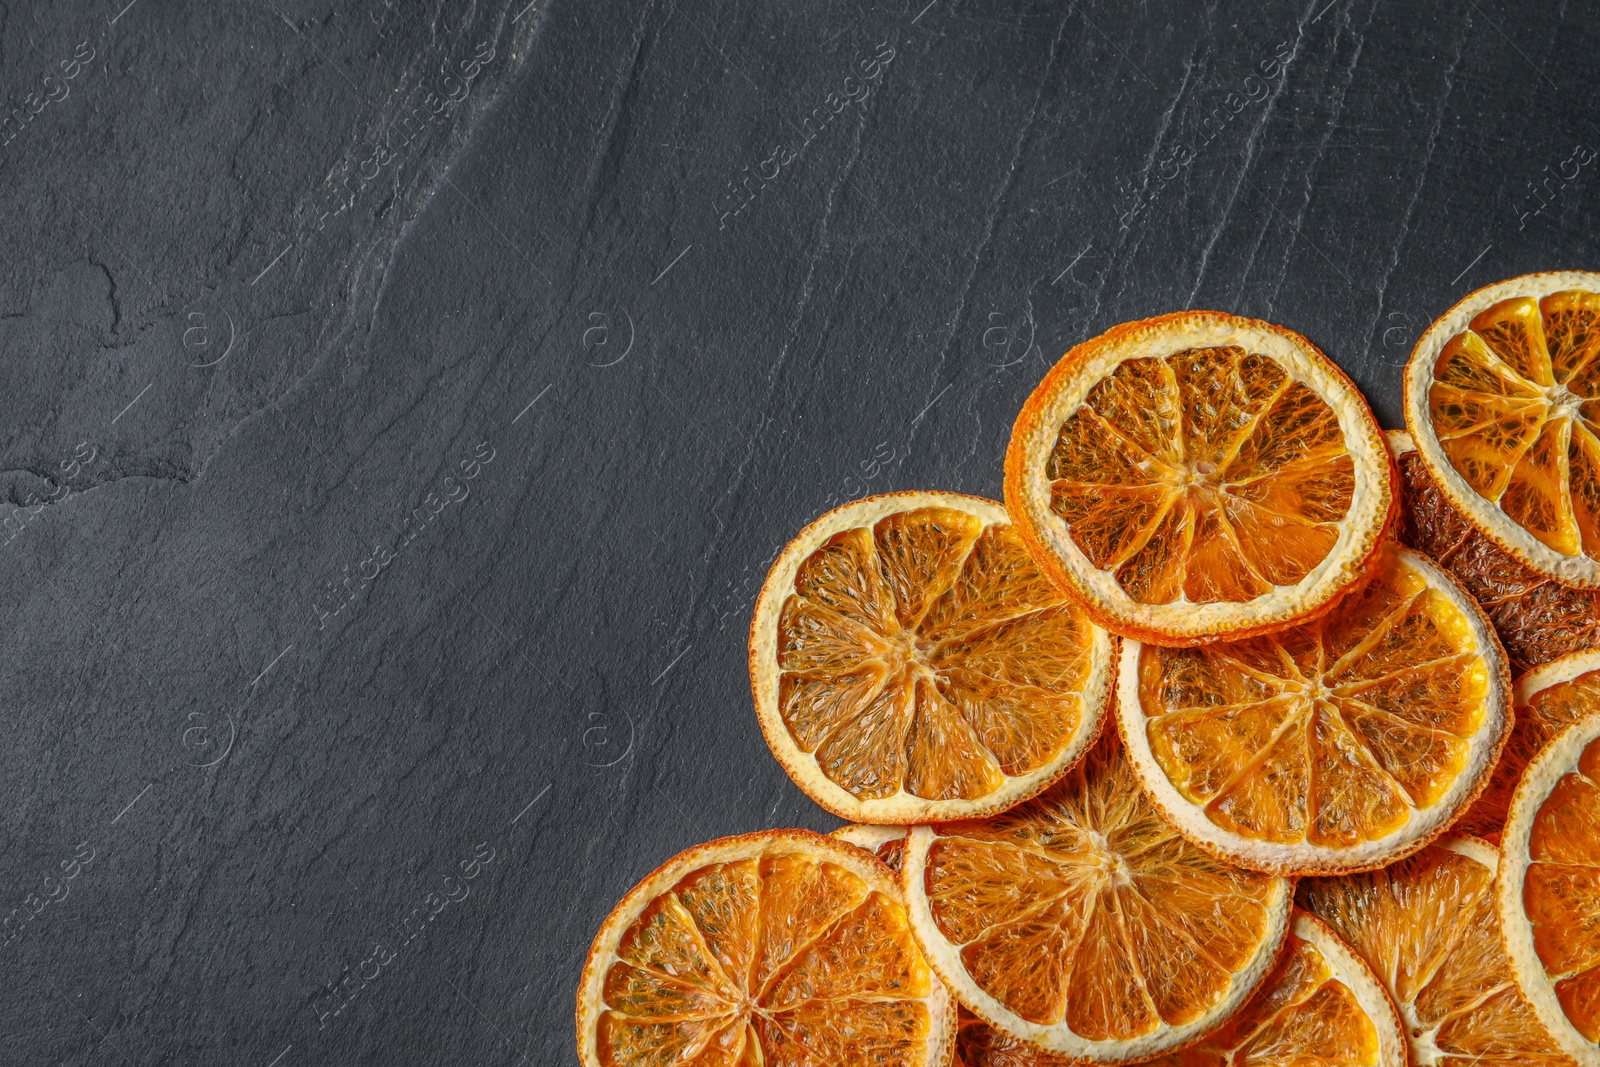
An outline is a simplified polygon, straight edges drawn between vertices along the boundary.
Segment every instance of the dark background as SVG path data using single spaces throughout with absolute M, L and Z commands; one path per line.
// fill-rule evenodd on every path
M 0 1062 L 7 1064 L 575 1064 L 571 1004 L 585 948 L 606 911 L 639 877 L 688 844 L 761 827 L 837 825 L 790 784 L 760 739 L 744 671 L 746 625 L 767 564 L 791 534 L 828 507 L 871 491 L 936 487 L 996 496 L 1011 418 L 1050 362 L 1076 342 L 1129 318 L 1200 306 L 1263 317 L 1304 332 L 1356 377 L 1386 425 L 1398 426 L 1400 365 L 1425 324 L 1472 288 L 1527 270 L 1596 268 L 1597 5 L 1499 0 L 1310 3 L 728 2 L 40 0 L 0 8 L 0 411 L 0 581 Z

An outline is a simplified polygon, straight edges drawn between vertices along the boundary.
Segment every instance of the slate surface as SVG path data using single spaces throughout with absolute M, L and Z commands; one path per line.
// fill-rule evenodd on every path
M 1498 0 L 1197 4 L 604 2 L 37 0 L 1 6 L 0 243 L 0 569 L 7 612 L 0 680 L 0 1062 L 7 1064 L 572 1064 L 571 1000 L 586 943 L 610 905 L 643 874 L 687 844 L 760 827 L 837 825 L 789 783 L 760 741 L 745 680 L 745 628 L 766 564 L 790 535 L 827 507 L 870 491 L 933 486 L 995 496 L 1012 414 L 1052 360 L 1075 342 L 1128 318 L 1196 306 L 1263 316 L 1304 332 L 1352 372 L 1387 425 L 1399 424 L 1398 369 L 1423 326 L 1469 289 L 1528 270 L 1595 267 L 1597 96 L 1595 6 Z

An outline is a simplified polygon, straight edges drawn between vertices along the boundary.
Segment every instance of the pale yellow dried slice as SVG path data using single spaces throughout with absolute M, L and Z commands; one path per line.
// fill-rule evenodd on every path
M 1419 455 L 1445 496 L 1468 521 L 1532 569 L 1569 585 L 1600 587 L 1600 327 L 1600 273 L 1552 272 L 1521 276 L 1477 290 L 1446 312 L 1418 340 L 1405 372 L 1405 418 Z
M 1157 808 L 1187 837 L 1227 860 L 1255 870 L 1301 875 L 1372 869 L 1414 851 L 1445 829 L 1484 788 L 1509 729 L 1510 682 L 1505 658 L 1492 628 L 1471 598 L 1431 560 L 1391 541 L 1383 549 L 1369 578 L 1327 615 L 1263 637 L 1177 649 L 1124 641 L 1119 674 L 1118 721 L 1135 769 Z
M 579 1059 L 587 1067 L 947 1067 L 955 1035 L 955 1005 L 926 964 L 909 929 L 906 911 L 892 871 L 858 848 L 803 830 L 778 830 L 725 838 L 689 849 L 673 858 L 629 892 L 602 925 L 588 954 L 578 992 L 576 1021 Z
M 796 783 L 822 807 L 860 823 L 897 823 L 974 816 L 1004 809 L 1038 792 L 1078 760 L 1100 731 L 1110 697 L 1114 640 L 1039 572 L 997 502 L 958 494 L 909 491 L 868 498 L 831 511 L 803 530 L 774 562 L 758 600 L 751 628 L 749 666 L 758 718 L 769 747 Z
M 1030 395 L 1015 423 L 1006 458 L 1005 500 L 1017 528 L 1051 578 L 1070 591 L 1103 626 L 1141 641 L 1185 645 L 1269 631 L 1318 613 L 1364 574 L 1389 522 L 1395 498 L 1392 466 L 1378 426 L 1356 385 L 1303 336 L 1269 323 L 1208 311 L 1189 311 L 1123 324 L 1070 350 Z
M 1580 718 L 1600 710 L 1600 649 L 1566 655 L 1521 676 L 1514 685 L 1515 719 L 1511 735 L 1484 792 L 1454 827 L 1460 832 L 1477 834 L 1498 840 L 1515 790 L 1530 759 L 1561 731 Z
M 1300 904 L 1325 921 L 1369 966 L 1386 987 L 1399 1012 L 1415 1063 L 1422 1067 L 1572 1067 L 1541 1024 L 1519 990 L 1500 939 L 1495 894 L 1496 850 L 1484 841 L 1466 835 L 1452 835 L 1387 868 L 1364 873 L 1306 880 L 1299 887 Z
M 1568 726 L 1544 747 L 1526 769 L 1512 801 L 1503 836 L 1498 907 L 1505 947 L 1518 985 L 1553 1038 L 1583 1067 L 1600 1067 L 1600 711 L 1593 711 Z
M 1292 890 L 1288 880 L 1233 868 L 1183 839 L 1149 805 L 1114 735 L 1108 734 L 1079 766 L 1043 794 L 991 819 L 914 826 L 907 839 L 901 877 L 915 934 L 930 962 L 959 1001 L 988 1025 L 1048 1051 L 1095 1062 L 1132 1062 L 1146 1059 L 1194 1041 L 1220 1026 L 1247 1001 L 1272 968 L 1289 925 Z

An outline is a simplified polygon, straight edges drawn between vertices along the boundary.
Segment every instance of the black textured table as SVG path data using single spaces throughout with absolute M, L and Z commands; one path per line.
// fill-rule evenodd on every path
M 6 612 L 0 668 L 0 1062 L 7 1064 L 573 1064 L 572 997 L 587 942 L 611 904 L 644 873 L 692 842 L 762 827 L 837 825 L 790 784 L 761 741 L 747 687 L 744 632 L 766 565 L 791 534 L 829 506 L 871 492 L 919 486 L 996 495 L 1011 418 L 1048 365 L 1074 343 L 1126 319 L 1199 306 L 1264 317 L 1302 331 L 1354 375 L 1387 425 L 1399 424 L 1399 368 L 1424 325 L 1470 288 L 1532 269 L 1595 268 L 1600 75 L 1595 5 L 1475 0 L 1285 4 L 805 3 L 33 0 L 0 8 L 0 228 L 0 543 Z

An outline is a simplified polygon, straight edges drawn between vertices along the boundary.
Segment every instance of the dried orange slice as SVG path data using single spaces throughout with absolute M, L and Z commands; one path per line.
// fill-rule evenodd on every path
M 997 502 L 951 493 L 907 492 L 866 498 L 831 511 L 803 530 L 774 562 L 759 598 L 751 628 L 749 665 L 757 713 L 769 747 L 796 783 L 824 808 L 861 823 L 896 823 L 974 816 L 1003 809 L 1043 789 L 1078 760 L 1099 732 L 1110 696 L 1114 641 L 1038 571 Z
M 1117 633 L 1153 643 L 1186 644 L 1269 631 L 1317 613 L 1363 574 L 1389 520 L 1394 501 L 1393 471 L 1378 425 L 1355 385 L 1304 337 L 1270 323 L 1197 310 L 1124 324 L 1069 351 L 1029 397 L 1015 424 L 1006 459 L 1005 498 L 1012 520 L 1048 574 L 1085 604 L 1093 618 Z
M 1566 586 L 1526 566 L 1470 523 L 1445 498 L 1422 461 L 1409 434 L 1393 430 L 1386 435 L 1397 462 L 1401 487 L 1401 508 L 1395 536 L 1404 543 L 1425 552 L 1447 570 L 1471 593 L 1491 620 L 1505 648 L 1514 675 L 1573 652 L 1600 646 L 1600 590 Z
M 1497 838 L 1503 829 L 1511 799 L 1527 765 L 1540 749 L 1570 724 L 1600 708 L 1600 651 L 1592 651 L 1570 654 L 1522 676 L 1514 685 L 1515 719 L 1512 732 L 1488 786 L 1456 826 L 1459 831 Z
M 1098 1063 L 1146 1060 L 1210 1033 L 1245 1004 L 1272 967 L 1287 931 L 1292 892 L 1289 880 L 1240 870 L 1217 860 L 1180 837 L 1149 805 L 1115 737 L 1108 734 L 1079 765 L 1042 795 L 991 819 L 914 826 L 907 837 L 901 877 L 914 932 L 929 961 L 959 1001 L 990 1026 L 1047 1050 Z
M 1374 868 L 1413 851 L 1444 830 L 1485 785 L 1510 727 L 1510 674 L 1492 627 L 1468 595 L 1427 557 L 1391 542 L 1384 547 L 1369 578 L 1330 614 L 1270 635 L 1183 650 L 1125 641 L 1118 681 L 1118 722 L 1133 763 L 1157 807 L 1186 836 L 1223 858 L 1253 869 L 1286 874 L 1323 874 Z
M 778 830 L 721 839 L 681 852 L 632 889 L 605 920 L 587 956 L 577 999 L 577 1044 L 583 1067 L 729 1067 L 826 1064 L 838 1067 L 945 1067 L 954 1039 L 955 1006 L 926 964 L 908 928 L 906 911 L 891 872 L 863 851 L 806 830 Z
M 1282 956 L 1249 1003 L 1219 1029 L 1186 1048 L 1145 1061 L 1146 1067 L 1263 1067 L 1270 1065 L 1338 1063 L 1341 1067 L 1407 1067 L 1406 1040 L 1388 993 L 1363 961 L 1320 920 L 1296 908 Z M 959 1009 L 955 1063 L 963 1067 L 1074 1067 L 1084 1061 L 1049 1052 L 988 1025 L 965 1008 Z M 850 825 L 831 835 L 871 851 L 895 870 L 900 868 L 906 827 Z
M 1368 967 L 1321 920 L 1296 909 L 1284 954 L 1252 1000 L 1221 1028 L 1192 1046 L 1145 1061 L 1143 1067 L 1300 1067 L 1408 1067 L 1407 1043 L 1390 996 Z M 974 1019 L 963 1018 L 958 1033 L 956 1060 L 965 1067 L 1073 1067 L 1082 1062 L 1040 1050 Z
M 1498 906 L 1505 945 L 1517 983 L 1551 1036 L 1583 1067 L 1600 1066 L 1600 711 L 1593 711 L 1554 737 L 1528 766 L 1512 802 L 1503 837 Z
M 1405 418 L 1422 460 L 1447 499 L 1471 523 L 1532 569 L 1569 585 L 1600 586 L 1600 358 L 1600 273 L 1553 272 L 1522 276 L 1477 290 L 1448 310 L 1418 340 L 1405 372 Z
M 1415 1064 L 1445 1067 L 1572 1067 L 1550 1038 L 1519 991 L 1499 935 L 1494 889 L 1498 853 L 1483 840 L 1463 835 L 1452 835 L 1388 868 L 1362 874 L 1308 880 L 1300 884 L 1300 904 L 1321 918 L 1361 956 L 1385 985 L 1399 1010 Z

